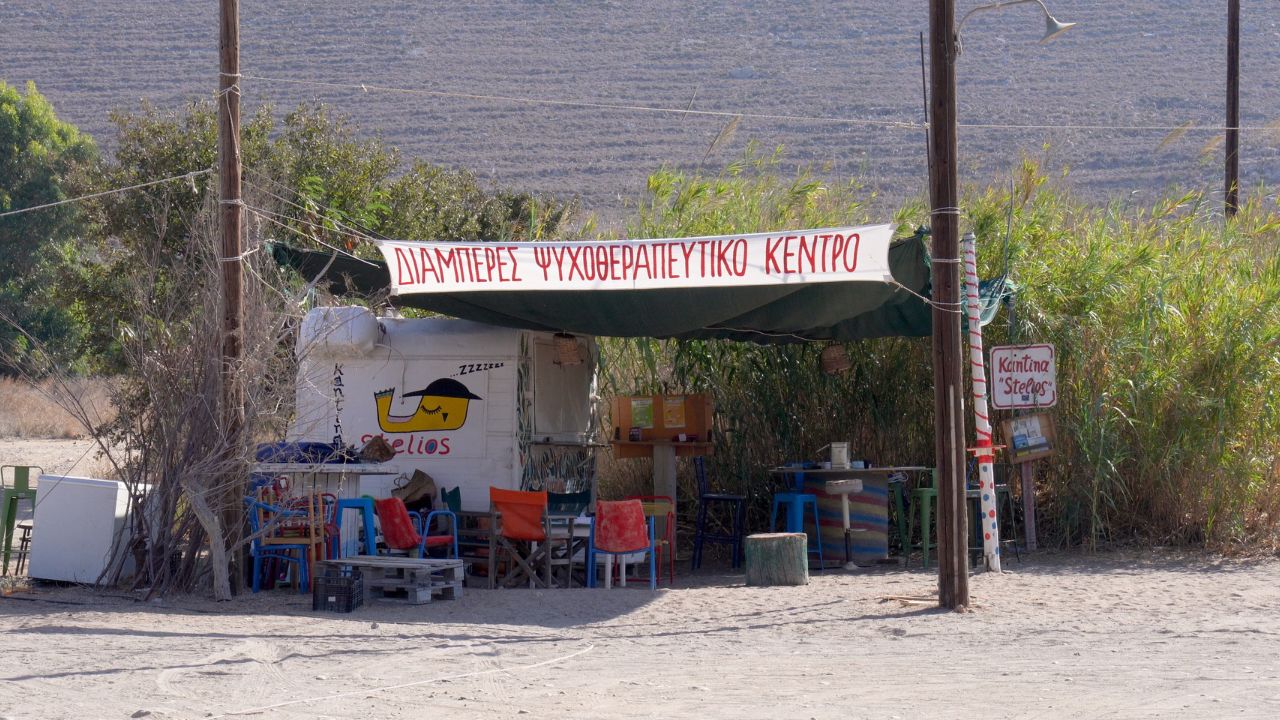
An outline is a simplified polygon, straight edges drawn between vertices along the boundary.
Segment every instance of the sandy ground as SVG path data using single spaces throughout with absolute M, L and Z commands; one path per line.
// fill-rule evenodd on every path
M 1280 715 L 1280 559 L 1234 561 L 1203 554 L 1151 551 L 1139 553 L 1044 554 L 1009 563 L 1005 574 L 972 577 L 973 612 L 961 615 L 891 598 L 929 596 L 937 585 L 934 570 L 891 568 L 816 576 L 806 588 L 744 588 L 741 576 L 724 572 L 682 576 L 674 589 L 466 591 L 464 599 L 414 607 L 382 599 L 347 615 L 312 613 L 308 597 L 281 590 L 221 604 L 195 597 L 143 604 L 127 594 L 44 586 L 0 598 L 0 718 L 128 718 L 142 711 L 157 719 L 249 716 L 271 718 L 546 718 L 1107 718 L 1273 718 Z M 43 465 L 50 472 L 94 474 L 94 450 L 87 441 L 0 439 L 0 460 Z
M 957 718 L 1272 718 L 1280 716 L 1280 560 L 1241 562 L 1155 551 L 1137 554 L 1045 555 L 1010 564 L 1010 573 L 973 576 L 973 613 L 959 614 L 889 598 L 931 594 L 937 576 L 919 568 L 829 573 L 800 588 L 745 588 L 740 576 L 721 573 L 681 577 L 675 589 L 467 591 L 463 599 L 413 607 L 385 598 L 347 615 L 313 614 L 305 597 L 281 590 L 223 604 L 192 598 L 144 604 L 122 595 L 96 596 L 76 588 L 44 588 L 0 598 L 0 717 L 15 718 L 210 718 L 249 716 L 269 718 Z
M 93 476 L 105 469 L 104 464 L 97 456 L 97 447 L 92 440 L 42 439 L 3 437 L 0 441 L 0 465 L 33 465 L 41 467 L 46 474 L 61 474 L 77 476 Z
M 104 477 L 109 468 L 108 464 L 98 457 L 98 446 L 90 439 L 50 439 L 1 437 L 0 442 L 0 465 L 28 465 L 41 467 L 45 474 L 52 474 L 89 477 Z M 22 522 L 31 519 L 32 509 L 29 503 L 20 503 L 17 509 L 17 521 Z M 5 471 L 6 480 L 11 477 L 10 471 Z M 38 480 L 35 484 L 38 490 Z

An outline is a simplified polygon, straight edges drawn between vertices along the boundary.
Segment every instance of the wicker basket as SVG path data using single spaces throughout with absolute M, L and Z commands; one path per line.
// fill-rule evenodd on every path
M 578 339 L 574 335 L 566 333 L 557 333 L 554 337 L 555 348 L 557 353 L 556 363 L 567 366 L 579 365 L 583 363 L 583 358 Z
M 851 366 L 851 362 L 843 345 L 837 344 L 832 344 L 824 348 L 821 354 L 821 366 L 824 373 L 831 374 L 836 374 L 848 370 Z

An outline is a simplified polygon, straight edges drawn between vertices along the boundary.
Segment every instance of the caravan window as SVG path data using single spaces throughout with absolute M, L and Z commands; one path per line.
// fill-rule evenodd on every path
M 592 380 L 592 363 L 586 362 L 576 365 L 561 365 L 556 363 L 556 351 L 551 341 L 537 340 L 535 344 L 533 370 L 534 395 L 533 400 L 534 434 L 540 436 L 573 435 L 575 440 L 588 432 L 591 421 L 590 404 L 590 392 Z

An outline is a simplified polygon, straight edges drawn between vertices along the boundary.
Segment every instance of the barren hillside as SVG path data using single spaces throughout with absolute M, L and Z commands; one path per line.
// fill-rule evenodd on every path
M 624 199 L 637 197 L 645 174 L 661 164 L 698 166 L 726 117 L 538 103 L 544 100 L 750 113 L 791 118 L 745 117 L 734 137 L 706 161 L 717 167 L 749 141 L 785 146 L 787 161 L 826 165 L 832 178 L 856 178 L 878 192 L 882 207 L 924 189 L 924 130 L 830 120 L 922 121 L 918 32 L 927 29 L 927 3 L 883 0 L 833 3 L 716 3 L 498 0 L 466 2 L 243 0 L 243 64 L 246 75 L 315 82 L 440 91 L 444 96 L 245 79 L 246 104 L 269 102 L 282 109 L 309 98 L 331 103 L 412 156 L 470 169 L 494 181 L 534 190 L 576 195 L 606 217 L 621 217 Z M 964 53 L 958 64 L 962 123 L 1037 128 L 971 127 L 961 129 L 962 179 L 986 181 L 1014 165 L 1022 152 L 1048 157 L 1051 168 L 1069 167 L 1073 185 L 1085 196 L 1144 195 L 1169 185 L 1220 188 L 1221 148 L 1203 150 L 1219 133 L 1195 129 L 1164 145 L 1167 129 L 1081 129 L 1068 126 L 1221 126 L 1225 80 L 1225 1 L 1050 0 L 1055 14 L 1081 25 L 1046 46 L 1037 45 L 1043 21 L 1033 4 L 977 15 L 964 27 Z M 215 3 L 210 0 L 0 0 L 0 78 L 17 84 L 33 78 L 62 115 L 101 139 L 109 140 L 108 109 L 134 107 L 144 98 L 166 108 L 212 92 L 217 79 Z M 1244 4 L 1241 113 L 1246 126 L 1262 126 L 1280 119 L 1280 17 L 1273 2 Z M 1247 185 L 1280 182 L 1280 138 L 1277 132 L 1245 131 L 1240 174 Z M 960 13 L 978 3 L 959 2 Z

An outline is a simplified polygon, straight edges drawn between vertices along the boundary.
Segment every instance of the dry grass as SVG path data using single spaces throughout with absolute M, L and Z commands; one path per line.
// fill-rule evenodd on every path
M 39 438 L 67 439 L 85 437 L 85 427 L 52 399 L 45 384 L 35 387 L 25 382 L 11 378 L 0 377 L 0 437 Z M 113 414 L 106 380 L 89 378 L 69 381 L 87 408 L 97 411 L 100 420 L 106 420 Z

